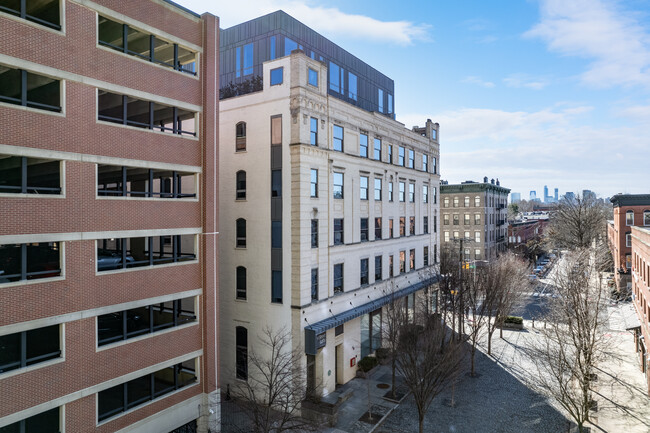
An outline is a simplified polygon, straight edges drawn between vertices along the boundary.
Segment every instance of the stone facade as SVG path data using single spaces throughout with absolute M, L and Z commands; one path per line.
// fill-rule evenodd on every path
M 263 63 L 263 91 L 221 100 L 220 125 L 220 217 L 222 236 L 220 244 L 221 332 L 223 384 L 233 384 L 246 379 L 243 369 L 248 353 L 261 350 L 258 337 L 265 327 L 290 330 L 292 347 L 305 354 L 300 361 L 314 387 L 324 396 L 355 376 L 357 361 L 364 355 L 373 353 L 380 343 L 377 338 L 385 296 L 402 289 L 406 308 L 414 308 L 414 293 L 424 294 L 419 282 L 429 278 L 438 253 L 438 125 L 428 120 L 423 128 L 406 129 L 404 125 L 378 113 L 366 111 L 327 94 L 327 65 L 296 51 L 289 56 Z M 245 277 L 245 286 L 238 285 L 238 272 Z M 245 219 L 245 231 L 236 233 Z

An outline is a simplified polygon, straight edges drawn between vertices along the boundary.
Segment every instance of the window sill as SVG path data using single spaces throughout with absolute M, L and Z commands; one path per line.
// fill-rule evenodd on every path
M 45 30 L 54 34 L 62 36 L 66 36 L 64 29 L 64 25 L 65 17 L 59 17 L 63 18 L 61 24 L 61 30 L 54 29 L 42 24 L 28 20 L 12 14 L 0 11 L 0 17 L 6 18 L 24 24 L 31 26 L 38 29 Z
M 141 62 L 141 63 L 151 65 L 162 70 L 173 72 L 180 74 L 185 77 L 194 79 L 194 80 L 198 81 L 200 80 L 198 71 L 195 75 L 188 73 L 180 71 L 171 67 L 164 66 L 148 60 L 139 57 L 135 55 L 130 54 L 118 51 L 115 49 L 102 45 L 97 42 L 96 44 L 96 48 L 116 54 Z M 201 70 L 200 69 L 197 58 L 197 71 Z
M 31 372 L 38 369 L 47 367 L 61 363 L 66 361 L 64 356 L 46 361 L 26 367 L 8 371 L 9 372 L 4 373 L 0 373 L 0 380 L 1 380 L 21 374 Z M 60 350 L 63 352 L 63 349 Z
M 200 140 L 198 133 L 198 131 L 196 136 L 188 135 L 175 134 L 158 131 L 153 129 L 143 128 L 138 127 L 129 125 L 101 120 L 96 117 L 95 120 L 96 123 L 102 125 L 109 125 L 115 127 L 123 128 L 134 131 L 138 131 L 157 135 L 162 136 L 185 139 L 185 140 L 198 141 Z
M 158 202 L 185 202 L 194 203 L 199 202 L 198 194 L 196 198 L 170 198 L 148 197 L 112 196 L 102 196 L 96 195 L 96 200 L 100 200 L 137 201 L 141 201 L 145 202 L 149 201 Z
M 61 199 L 65 199 L 66 197 L 65 193 L 61 194 L 42 194 L 20 193 L 0 193 L 0 198 L 31 198 L 42 199 L 46 198 Z
M 57 281 L 61 281 L 65 280 L 65 275 L 63 275 L 63 269 L 61 269 L 62 275 L 54 277 L 37 279 L 25 280 L 15 281 L 17 282 L 0 283 L 0 289 L 7 287 L 13 287 L 22 286 L 41 283 L 48 283 Z M 2 276 L 0 274 L 0 279 Z
M 0 102 L 0 107 L 12 108 L 22 110 L 33 113 L 52 115 L 57 117 L 61 117 L 65 118 L 66 117 L 65 113 L 65 109 L 64 105 L 61 105 L 61 112 L 52 111 L 30 107 L 24 106 L 22 105 L 12 104 L 4 102 Z M 62 89 L 61 94 L 63 95 L 64 91 Z
M 178 330 L 185 329 L 190 327 L 199 325 L 199 319 L 197 315 L 197 318 L 194 322 L 181 325 L 180 326 L 172 327 L 159 331 L 151 333 L 144 334 L 139 336 L 100 346 L 96 346 L 96 353 L 100 352 L 118 347 L 123 346 L 127 344 L 136 342 L 144 340 L 169 333 Z

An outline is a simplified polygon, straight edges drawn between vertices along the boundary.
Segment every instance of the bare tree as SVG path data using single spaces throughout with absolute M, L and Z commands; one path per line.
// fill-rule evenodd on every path
M 570 249 L 587 248 L 591 246 L 592 242 L 604 234 L 605 223 L 608 212 L 607 206 L 592 195 L 584 197 L 577 195 L 574 200 L 562 199 L 558 204 L 550 220 L 549 227 L 546 232 L 547 240 L 557 248 Z
M 608 340 L 604 333 L 607 322 L 606 293 L 597 277 L 600 250 L 594 248 L 577 250 L 567 253 L 558 268 L 554 281 L 557 297 L 551 299 L 547 319 L 547 326 L 541 330 L 543 338 L 530 350 L 530 357 L 538 369 L 534 384 L 538 389 L 555 400 L 564 408 L 577 424 L 580 432 L 588 419 L 592 405 L 592 392 L 591 385 L 596 367 L 607 354 Z
M 488 355 L 491 355 L 491 347 L 492 337 L 497 327 L 500 328 L 500 337 L 503 338 L 503 321 L 523 294 L 524 290 L 530 284 L 527 277 L 528 271 L 528 265 L 511 253 L 500 254 L 497 260 L 490 263 L 484 271 L 488 274 L 485 278 L 485 288 L 489 317 L 487 321 L 488 347 Z
M 478 340 L 483 334 L 486 324 L 490 320 L 489 315 L 492 308 L 491 304 L 492 298 L 488 296 L 490 293 L 490 285 L 494 277 L 487 267 L 479 270 L 475 268 L 469 272 L 473 275 L 467 279 L 464 285 L 465 289 L 465 300 L 467 307 L 472 314 L 471 321 L 468 317 L 467 326 L 469 330 L 468 339 L 470 343 L 470 364 L 471 366 L 470 375 L 475 377 L 475 357 Z
M 461 369 L 461 361 L 463 354 L 463 344 L 452 337 L 450 330 L 442 323 L 437 315 L 416 314 L 414 322 L 404 325 L 400 331 L 397 356 L 397 369 L 404 378 L 404 382 L 413 395 L 418 412 L 419 432 L 423 433 L 423 422 L 427 411 L 433 399 L 453 383 Z
M 257 433 L 278 433 L 290 431 L 316 431 L 312 423 L 300 417 L 300 405 L 306 395 L 306 378 L 300 363 L 302 355 L 298 349 L 292 349 L 290 331 L 283 328 L 277 331 L 266 327 L 258 338 L 257 350 L 251 351 L 248 362 L 248 377 L 246 381 L 239 384 L 234 391 L 234 396 L 253 426 L 238 426 L 244 431 L 253 431 Z
M 438 275 L 440 299 L 440 309 L 444 326 L 451 322 L 450 327 L 454 332 L 458 323 L 458 335 L 462 335 L 461 326 L 463 311 L 461 275 L 460 272 L 460 256 L 458 250 L 447 245 L 440 249 L 440 260 L 438 268 Z
M 397 361 L 397 356 L 399 340 L 399 332 L 407 321 L 407 313 L 404 304 L 404 299 L 397 298 L 394 280 L 391 280 L 390 293 L 390 301 L 384 310 L 382 328 L 382 341 L 388 352 L 388 358 L 391 363 L 391 378 L 392 382 L 391 391 L 391 397 L 395 399 Z

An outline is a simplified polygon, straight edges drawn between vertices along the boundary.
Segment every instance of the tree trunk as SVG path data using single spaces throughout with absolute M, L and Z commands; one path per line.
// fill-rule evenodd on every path
M 488 332 L 488 345 L 487 354 L 490 355 L 491 355 L 491 349 L 492 333 L 490 332 Z
M 471 372 L 470 374 L 473 378 L 475 375 L 475 361 L 476 345 L 476 341 L 474 338 L 472 342 L 471 357 Z
M 391 390 L 393 399 L 395 399 L 395 395 L 396 375 L 396 359 L 394 351 L 393 350 L 392 363 L 392 392 Z
M 503 323 L 502 326 L 500 328 L 500 338 L 503 339 L 504 339 L 503 334 Z
M 419 414 L 419 433 L 424 433 L 423 424 L 424 418 L 424 414 Z

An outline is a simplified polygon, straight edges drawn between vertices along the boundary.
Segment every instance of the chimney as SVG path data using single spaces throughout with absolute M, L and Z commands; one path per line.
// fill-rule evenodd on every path
M 491 180 L 491 184 L 494 185 L 495 184 L 495 180 L 493 177 Z
M 485 176 L 483 181 L 484 183 L 488 183 L 488 178 L 489 177 Z
M 498 186 L 500 186 L 500 182 L 498 178 L 497 177 L 496 184 Z

